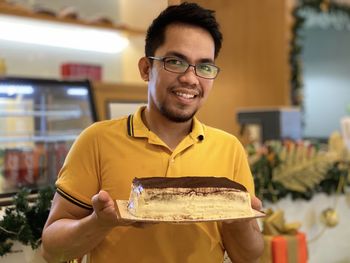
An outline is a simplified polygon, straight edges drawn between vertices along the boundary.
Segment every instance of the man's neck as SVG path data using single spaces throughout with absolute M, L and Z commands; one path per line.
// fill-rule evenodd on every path
M 151 111 L 147 107 L 142 113 L 142 119 L 146 126 L 150 130 L 154 133 L 172 150 L 174 150 L 176 147 L 182 140 L 185 137 L 191 132 L 192 124 L 192 119 L 186 122 L 177 122 L 171 121 L 158 112 Z

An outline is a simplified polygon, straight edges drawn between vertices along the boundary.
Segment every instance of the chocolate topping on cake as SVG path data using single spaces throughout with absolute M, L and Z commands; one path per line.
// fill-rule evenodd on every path
M 149 177 L 145 178 L 133 178 L 133 186 L 140 186 L 144 188 L 198 188 L 207 187 L 228 188 L 232 188 L 237 189 L 243 191 L 247 191 L 244 186 L 227 178 L 223 177 L 180 177 L 176 178 L 164 177 Z

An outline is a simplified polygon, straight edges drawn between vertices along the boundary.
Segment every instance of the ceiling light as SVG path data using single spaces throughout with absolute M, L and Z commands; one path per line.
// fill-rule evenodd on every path
M 32 19 L 14 17 L 5 15 L 0 15 L 0 40 L 20 42 L 22 43 L 72 49 L 84 51 L 89 51 L 107 53 L 118 53 L 128 46 L 128 40 L 115 30 L 96 28 L 80 25 L 47 21 L 44 22 Z

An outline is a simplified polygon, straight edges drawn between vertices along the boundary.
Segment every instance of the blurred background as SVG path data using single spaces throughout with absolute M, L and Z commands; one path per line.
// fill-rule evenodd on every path
M 350 0 L 247 0 L 243 1 L 221 0 L 196 0 L 192 1 L 215 11 L 224 36 L 224 43 L 216 63 L 221 70 L 208 101 L 198 114 L 199 119 L 208 125 L 220 128 L 237 136 L 246 147 L 255 181 L 257 194 L 263 201 L 268 216 L 260 222 L 267 244 L 263 262 L 294 262 L 291 255 L 297 255 L 298 262 L 327 263 L 350 263 L 350 196 L 349 192 L 350 174 Z M 0 0 L 0 196 L 3 214 L 15 194 L 25 187 L 34 191 L 52 184 L 72 143 L 80 131 L 95 121 L 112 118 L 131 113 L 139 106 L 146 103 L 148 89 L 138 73 L 137 60 L 143 56 L 145 31 L 155 16 L 166 7 L 184 1 L 148 0 Z M 26 255 L 27 249 L 17 243 L 13 251 L 0 258 L 0 262 L 42 262 L 40 258 Z M 275 254 L 281 244 L 273 245 L 273 239 L 279 236 L 286 237 L 287 251 L 284 260 L 289 257 L 289 261 L 280 261 Z M 299 251 L 291 243 L 297 240 Z M 305 253 L 308 260 L 302 261 Z

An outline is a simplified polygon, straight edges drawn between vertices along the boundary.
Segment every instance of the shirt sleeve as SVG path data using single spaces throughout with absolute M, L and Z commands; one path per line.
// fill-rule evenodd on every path
M 234 172 L 234 181 L 236 181 L 240 183 L 246 187 L 248 192 L 253 196 L 255 195 L 254 181 L 253 178 L 248 160 L 247 154 L 243 146 L 237 138 L 235 138 L 235 148 L 234 161 L 235 165 Z
M 66 158 L 62 168 L 59 173 L 56 183 L 57 191 L 60 195 L 79 206 L 89 209 L 92 209 L 91 198 L 100 190 L 99 154 L 98 131 L 98 125 L 94 124 L 82 132 L 73 144 Z

